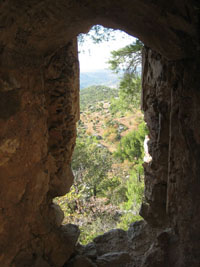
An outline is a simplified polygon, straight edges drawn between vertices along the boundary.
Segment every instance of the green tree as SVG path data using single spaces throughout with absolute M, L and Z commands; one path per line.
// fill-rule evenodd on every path
M 81 44 L 86 40 L 84 39 L 88 38 L 94 42 L 92 43 L 97 43 L 97 44 L 105 41 L 108 42 L 110 40 L 115 38 L 115 36 L 114 32 L 121 31 L 119 30 L 115 30 L 111 28 L 107 28 L 97 24 L 92 27 L 91 28 L 89 32 L 85 34 L 79 34 L 78 38 L 79 44 Z
M 134 43 L 126 46 L 118 50 L 112 51 L 111 54 L 111 58 L 108 62 L 109 66 L 110 64 L 110 69 L 118 73 L 120 72 L 132 74 L 135 73 L 136 75 L 138 71 L 138 67 L 141 66 L 141 60 L 142 56 L 141 56 L 143 45 L 143 43 L 139 40 L 137 39 Z
M 89 137 L 84 134 L 79 132 L 72 161 L 72 168 L 75 176 L 75 180 L 70 192 L 66 195 L 64 200 L 57 200 L 61 206 L 66 216 L 65 223 L 74 223 L 79 225 L 81 231 L 80 240 L 81 244 L 86 244 L 87 242 L 91 242 L 94 237 L 116 226 L 119 221 L 119 216 L 120 212 L 119 207 L 119 202 L 127 201 L 126 192 L 126 185 L 121 181 L 119 177 L 109 175 L 111 170 L 112 160 L 111 155 L 107 148 L 98 143 L 95 137 Z
M 144 122 L 143 122 L 138 126 L 138 130 L 130 132 L 130 134 L 122 138 L 123 139 L 118 148 L 116 155 L 122 161 L 126 159 L 133 163 L 132 169 L 130 171 L 130 175 L 126 185 L 127 189 L 126 194 L 127 200 L 121 205 L 124 212 L 117 226 L 122 228 L 127 229 L 129 224 L 134 221 L 142 219 L 139 215 L 139 211 L 143 196 L 144 190 L 144 172 L 142 164 L 143 164 L 144 149 L 143 146 L 146 133 L 147 135 L 147 130 L 146 126 Z
M 122 161 L 127 160 L 131 162 L 138 160 L 141 157 L 142 153 L 142 149 L 140 141 L 138 138 L 137 133 L 136 131 L 132 131 L 124 137 L 122 138 L 118 146 L 117 150 L 114 155 Z
M 142 180 L 139 181 L 137 176 L 135 172 L 135 170 L 132 170 L 131 174 L 127 182 L 127 189 L 126 193 L 127 201 L 124 202 L 121 206 L 122 206 L 123 214 L 120 219 L 120 221 L 117 226 L 126 230 L 127 230 L 130 224 L 131 223 L 135 221 L 142 219 L 139 215 L 139 211 L 143 196 L 144 190 L 144 181 Z
M 81 184 L 82 189 L 84 187 L 83 191 L 87 197 L 96 196 L 102 193 L 103 189 L 104 181 L 108 176 L 108 172 L 110 171 L 112 163 L 111 156 L 110 152 L 106 148 L 101 146 L 94 138 L 87 137 L 83 139 L 77 139 L 77 141 L 72 161 L 72 168 L 74 172 L 75 178 L 75 184 Z
M 124 104 L 126 104 L 127 109 L 131 109 L 134 105 L 135 108 L 138 108 L 140 104 L 141 92 L 141 79 L 140 77 L 133 74 L 127 73 L 125 73 L 122 80 L 121 80 L 119 88 L 119 97 Z
M 119 99 L 113 99 L 111 105 L 111 112 L 113 113 L 120 109 L 121 111 L 128 110 L 132 110 L 133 107 L 138 108 L 140 104 L 141 92 L 141 79 L 140 75 L 141 67 L 142 49 L 143 45 L 140 40 L 136 40 L 133 44 L 125 46 L 125 47 L 115 51 L 111 51 L 111 58 L 108 62 L 110 69 L 117 73 L 123 73 L 120 83 L 119 90 Z
M 144 155 L 144 150 L 143 145 L 145 137 L 146 133 L 147 135 L 147 130 L 146 126 L 144 122 L 143 122 L 138 126 L 138 130 L 136 131 L 134 130 L 132 131 L 121 139 L 121 140 L 114 155 L 116 158 L 120 159 L 120 161 L 128 160 L 130 162 L 139 163 L 140 159 L 142 159 Z

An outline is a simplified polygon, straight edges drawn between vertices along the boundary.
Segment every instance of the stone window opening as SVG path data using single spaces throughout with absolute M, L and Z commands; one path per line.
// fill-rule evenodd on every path
M 89 231 L 94 232 L 89 238 L 95 237 L 95 231 L 97 227 L 101 230 L 96 231 L 96 235 L 102 234 L 113 228 L 126 227 L 132 222 L 140 219 L 139 214 L 139 207 L 142 202 L 142 198 L 134 209 L 130 208 L 127 210 L 122 207 L 122 204 L 128 201 L 127 193 L 124 192 L 128 190 L 127 185 L 130 175 L 132 175 L 128 169 L 135 164 L 133 158 L 132 162 L 125 160 L 122 167 L 120 165 L 119 160 L 112 164 L 112 166 L 107 166 L 109 161 L 113 161 L 114 158 L 111 152 L 117 149 L 117 143 L 119 146 L 120 139 L 124 137 L 129 133 L 138 127 L 138 126 L 143 120 L 143 116 L 138 106 L 134 111 L 126 110 L 126 116 L 122 115 L 115 115 L 108 114 L 111 103 L 111 99 L 104 101 L 96 102 L 89 104 L 83 115 L 83 110 L 80 111 L 80 117 L 77 125 L 78 129 L 78 135 L 84 131 L 87 136 L 87 143 L 84 153 L 79 142 L 76 146 L 74 152 L 79 160 L 72 160 L 72 168 L 75 178 L 74 182 L 69 193 L 65 196 L 57 199 L 54 201 L 61 206 L 65 214 L 63 224 L 70 223 L 78 225 L 84 233 L 84 228 L 89 228 Z M 100 176 L 103 181 L 107 177 L 110 181 L 116 177 L 116 181 L 112 183 L 116 183 L 118 182 L 121 187 L 121 195 L 117 197 L 121 199 L 117 205 L 115 205 L 113 199 L 112 201 L 105 197 L 105 193 L 97 197 L 99 194 L 97 187 L 100 182 Z M 88 166 L 91 165 L 86 159 L 89 153 L 91 158 L 95 153 L 101 162 L 88 172 L 102 168 L 105 172 L 99 171 L 97 175 L 98 177 L 96 184 L 92 185 L 82 180 L 84 169 L 84 163 Z M 135 186 L 139 185 L 143 180 L 142 176 L 143 176 L 141 169 L 138 173 L 135 173 Z M 128 221 L 129 223 L 123 223 L 119 226 L 120 218 L 128 212 L 127 218 L 123 219 Z M 103 90 L 103 85 L 95 85 L 100 88 L 97 90 Z M 76 171 L 73 166 L 78 164 L 79 166 Z M 84 188 L 79 188 L 81 183 L 85 184 Z M 84 200 L 82 194 L 89 194 Z M 101 217 L 101 213 L 103 214 L 107 214 L 107 218 L 103 219 L 105 215 Z M 85 243 L 88 243 L 87 238 L 89 237 L 85 236 Z M 88 147 L 90 147 L 93 152 L 89 152 Z M 82 152 L 82 158 L 77 154 Z M 114 133 L 107 131 L 114 129 Z M 91 163 L 95 161 L 95 158 L 91 159 Z M 120 171 L 118 178 L 116 172 Z M 120 178 L 122 180 L 117 180 L 120 176 L 125 178 Z M 111 189 L 106 189 L 106 181 L 104 191 Z M 102 157 L 107 157 L 105 162 Z M 106 173 L 105 171 L 106 165 L 108 169 Z M 105 135 L 108 140 L 105 142 Z M 137 219 L 133 217 L 137 214 Z M 111 151 L 107 148 L 110 146 Z M 85 146 L 83 142 L 81 146 Z M 131 182 L 129 186 L 133 186 Z M 110 220 L 108 215 L 110 212 Z M 119 110 L 118 113 L 123 111 Z M 119 191 L 117 194 L 120 195 Z M 99 226 L 101 223 L 102 227 Z M 136 195 L 137 188 L 135 192 Z M 67 206 L 67 201 L 69 202 Z

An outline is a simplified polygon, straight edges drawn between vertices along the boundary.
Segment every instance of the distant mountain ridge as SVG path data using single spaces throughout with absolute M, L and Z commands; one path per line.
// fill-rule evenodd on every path
M 96 70 L 98 71 L 85 72 L 81 72 L 80 75 L 80 87 L 81 89 L 94 85 L 103 85 L 111 87 L 117 87 L 119 83 L 119 75 L 118 75 L 114 73 L 109 70 Z

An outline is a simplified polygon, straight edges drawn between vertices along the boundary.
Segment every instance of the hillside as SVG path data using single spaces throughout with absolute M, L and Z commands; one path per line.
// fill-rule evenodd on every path
M 94 85 L 103 85 L 113 87 L 117 87 L 117 86 L 119 82 L 119 76 L 109 70 L 97 70 L 99 71 L 89 72 L 81 72 L 80 75 L 80 89 L 81 89 Z
M 88 87 L 81 90 L 80 93 L 80 102 L 81 112 L 83 112 L 87 110 L 88 108 L 91 109 L 92 107 L 96 108 L 99 106 L 100 102 L 102 103 L 106 102 L 110 102 L 112 98 L 114 98 L 118 97 L 118 90 L 114 88 L 111 88 L 107 86 L 103 85 L 94 85 L 89 87 Z M 101 110 L 102 105 L 101 103 L 101 107 L 99 107 Z
M 125 136 L 132 131 L 138 129 L 138 125 L 143 121 L 143 116 L 142 112 L 138 109 L 134 109 L 133 111 L 122 112 L 118 111 L 117 113 L 113 114 L 110 109 L 112 99 L 118 97 L 118 89 L 110 88 L 106 86 L 92 86 L 87 88 L 82 89 L 80 93 L 80 102 L 81 112 L 80 119 L 78 127 L 78 137 L 80 136 L 89 137 L 97 139 L 102 146 L 102 148 L 106 148 L 112 154 L 116 151 L 121 138 Z M 126 161 L 122 163 L 114 161 L 112 168 L 114 173 L 117 168 L 116 175 L 119 171 L 127 173 L 131 166 L 130 162 Z
M 118 90 L 104 86 L 99 85 L 85 88 L 80 91 L 80 96 L 81 112 L 78 124 L 76 145 L 72 160 L 72 168 L 75 179 L 71 191 L 67 195 L 55 200 L 62 208 L 65 214 L 64 223 L 69 223 L 78 224 L 81 230 L 80 242 L 84 244 L 91 241 L 94 237 L 107 231 L 114 227 L 119 227 L 123 229 L 127 229 L 128 225 L 132 222 L 140 219 L 139 212 L 144 186 L 142 178 L 143 173 L 142 166 L 144 134 L 140 130 L 143 119 L 141 111 L 136 109 L 123 111 L 118 111 L 114 114 L 111 112 L 112 100 L 118 98 Z M 135 150 L 141 150 L 140 157 L 136 158 Z M 128 138 L 133 133 L 131 141 Z M 131 160 L 126 157 L 127 152 Z M 125 144 L 124 148 L 121 144 Z
M 120 111 L 114 115 L 110 113 L 110 105 L 112 97 L 117 97 L 118 91 L 110 88 L 106 87 L 93 86 L 93 87 L 86 88 L 81 91 L 81 115 L 79 125 L 79 131 L 84 130 L 86 134 L 92 136 L 96 136 L 100 141 L 100 143 L 108 148 L 110 152 L 115 151 L 120 140 L 124 136 L 133 130 L 137 130 L 137 126 L 143 120 L 143 116 L 140 110 L 134 110 L 134 113 L 128 111 L 124 114 L 121 114 Z

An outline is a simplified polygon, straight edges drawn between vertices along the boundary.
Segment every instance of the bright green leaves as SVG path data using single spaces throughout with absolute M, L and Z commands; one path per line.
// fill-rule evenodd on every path
M 125 201 L 122 205 L 123 210 L 125 211 L 120 220 L 118 227 L 122 227 L 122 228 L 126 229 L 131 222 L 142 219 L 139 215 L 139 211 L 143 196 L 144 188 L 144 173 L 142 163 L 143 165 L 144 149 L 144 140 L 147 133 L 147 127 L 143 121 L 138 127 L 137 131 L 133 131 L 121 139 L 121 141 L 115 153 L 115 157 L 116 157 L 122 161 L 127 160 L 133 163 L 133 165 L 130 171 L 130 175 L 128 180 L 126 184 L 127 191 L 126 192 L 127 201 Z
M 141 64 L 141 53 L 143 46 L 142 42 L 141 41 L 137 39 L 133 44 L 129 45 L 126 46 L 118 50 L 114 51 L 111 52 L 111 58 L 108 62 L 110 66 L 110 69 L 118 73 L 120 72 L 129 73 L 137 73 L 137 69 Z
M 144 150 L 143 146 L 145 137 L 145 135 L 147 132 L 147 130 L 144 122 L 140 124 L 137 131 L 134 130 L 122 138 L 117 148 L 117 150 L 114 154 L 115 157 L 119 159 L 123 162 L 124 160 L 128 160 L 129 162 L 133 162 L 138 163 L 140 159 L 142 159 L 144 155 Z
M 122 112 L 128 110 L 133 110 L 133 108 L 139 108 L 141 99 L 141 79 L 140 75 L 141 69 L 141 62 L 142 56 L 141 56 L 143 45 L 141 41 L 137 40 L 132 44 L 127 46 L 123 48 L 112 52 L 111 54 L 111 58 L 108 62 L 110 69 L 118 73 L 123 73 L 122 77 L 120 81 L 119 92 L 119 99 L 113 99 L 111 105 L 111 109 L 112 115 L 118 111 Z

